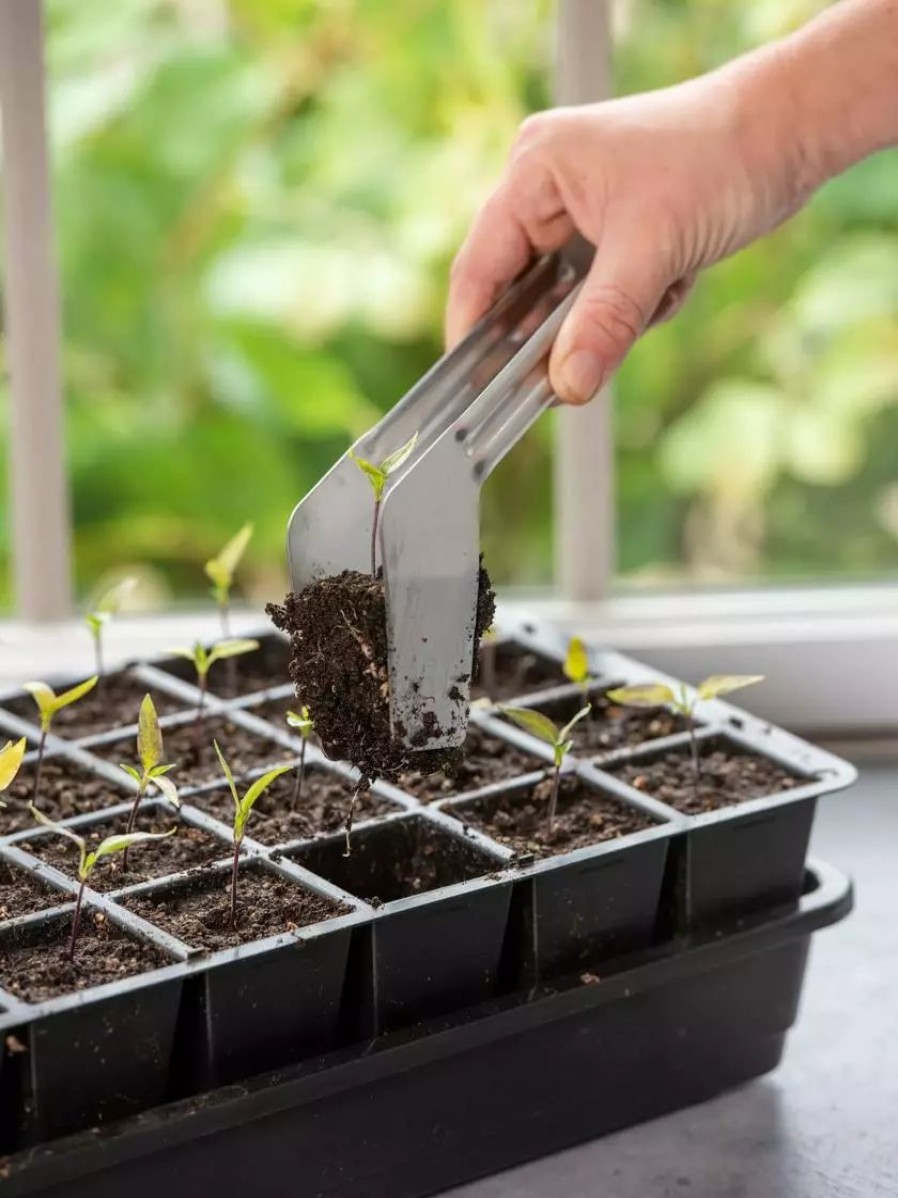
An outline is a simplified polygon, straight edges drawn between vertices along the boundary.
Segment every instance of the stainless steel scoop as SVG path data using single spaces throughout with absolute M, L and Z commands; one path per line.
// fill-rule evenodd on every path
M 377 463 L 418 435 L 413 452 L 386 485 L 377 536 L 385 586 L 388 638 L 391 724 L 397 739 L 419 750 L 460 746 L 466 734 L 479 575 L 479 489 L 493 469 L 555 399 L 548 380 L 547 361 L 552 344 L 588 268 L 593 249 L 578 239 L 561 252 L 538 259 L 510 288 L 458 346 L 440 360 L 378 424 L 354 444 L 351 453 Z M 288 527 L 288 556 L 294 591 L 316 579 L 349 570 L 369 572 L 373 505 L 371 486 L 347 451 L 293 511 Z

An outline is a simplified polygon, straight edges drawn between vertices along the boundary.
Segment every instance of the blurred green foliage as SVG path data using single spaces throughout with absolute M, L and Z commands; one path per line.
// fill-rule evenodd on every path
M 494 181 L 522 115 L 549 102 L 552 14 L 547 0 L 120 0 L 114 5 L 48 0 L 48 49 L 57 216 L 65 308 L 65 367 L 79 586 L 83 593 L 117 570 L 142 567 L 146 588 L 161 598 L 206 596 L 202 564 L 247 519 L 257 527 L 242 576 L 251 598 L 271 598 L 284 587 L 283 534 L 290 510 L 348 444 L 401 396 L 439 354 L 447 268 L 474 211 Z M 829 187 L 789 228 L 707 275 L 680 319 L 651 334 L 623 369 L 617 387 L 619 557 L 622 574 L 638 581 L 864 574 L 895 568 L 898 514 L 898 159 L 886 154 Z M 630 0 L 617 5 L 617 88 L 624 92 L 659 86 L 707 69 L 823 7 L 808 0 Z M 551 429 L 544 421 L 498 470 L 484 497 L 484 542 L 490 566 L 502 581 L 547 582 L 551 569 Z

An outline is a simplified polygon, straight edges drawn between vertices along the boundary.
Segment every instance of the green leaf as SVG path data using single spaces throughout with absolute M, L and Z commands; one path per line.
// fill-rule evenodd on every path
M 233 776 L 229 766 L 216 740 L 214 740 L 213 744 L 225 777 L 229 785 L 235 806 L 235 810 L 239 811 L 240 801 Z
M 95 613 L 88 613 L 85 617 L 85 623 L 95 638 L 99 637 L 105 623 L 110 617 Z
M 354 452 L 350 449 L 349 456 L 370 481 L 377 501 L 381 499 L 387 482 L 387 476 L 381 468 L 365 459 L 356 456 Z
M 698 685 L 697 690 L 699 698 L 703 700 L 710 700 L 765 680 L 763 675 L 711 675 Z
M 581 708 L 561 730 L 559 734 L 559 740 L 567 740 L 572 730 L 578 723 L 589 715 L 592 709 L 591 704 L 587 704 Z
M 56 714 L 60 710 L 71 705 L 83 697 L 95 687 L 98 681 L 98 674 L 55 697 L 52 707 L 52 714 Z
M 417 430 L 412 437 L 402 446 L 391 454 L 384 458 L 380 465 L 380 471 L 387 478 L 397 471 L 408 459 L 416 447 L 419 435 Z
M 554 747 L 560 738 L 558 726 L 548 717 L 541 712 L 524 708 L 504 707 L 499 707 L 503 714 L 518 726 Z
M 180 808 L 180 800 L 177 788 L 174 782 L 163 774 L 159 773 L 154 773 L 151 779 L 153 783 L 167 800 L 176 808 Z
M 56 695 L 52 688 L 43 682 L 33 681 L 23 683 L 23 689 L 29 692 L 33 697 L 38 708 L 42 729 L 48 727 L 55 710 Z
M 149 771 L 148 775 L 151 780 L 166 774 L 176 767 L 174 763 L 169 764 L 161 764 L 154 767 Z
M 608 697 L 612 702 L 628 706 L 647 708 L 676 705 L 677 701 L 673 690 L 665 684 L 640 684 L 631 686 L 613 689 L 608 692 Z
M 234 575 L 253 534 L 253 523 L 247 523 L 239 531 L 223 548 L 217 556 L 206 562 L 204 570 L 217 589 L 225 598 L 233 582 Z
M 132 765 L 125 763 L 120 763 L 120 768 L 135 780 L 139 784 L 142 780 L 140 772 Z
M 126 599 L 136 586 L 138 581 L 136 577 L 126 577 L 104 591 L 94 605 L 90 616 L 109 617 L 119 613 Z
M 172 655 L 189 661 L 196 664 L 197 654 L 197 649 L 202 647 L 197 643 L 193 648 L 189 649 L 181 647 L 170 648 L 166 651 Z
M 304 740 L 310 736 L 314 729 L 314 721 L 312 720 L 308 706 L 302 706 L 300 713 L 288 711 L 285 718 L 288 725 L 299 732 Z
M 147 773 L 161 762 L 163 751 L 163 739 L 155 708 L 150 694 L 146 694 L 141 703 L 139 714 L 137 742 L 138 756 L 143 769 Z
M 230 658 L 252 652 L 259 648 L 258 640 L 242 639 L 226 639 L 214 645 L 209 653 L 207 670 L 218 660 Z
M 13 782 L 21 765 L 27 746 L 27 739 L 23 737 L 16 742 L 8 742 L 0 751 L 0 792 L 5 791 Z
M 166 832 L 157 834 L 142 832 L 117 835 L 105 838 L 96 848 L 86 855 L 79 871 L 79 878 L 83 881 L 88 879 L 99 860 L 128 850 L 135 846 L 153 841 L 158 841 L 174 835 L 177 829 L 173 828 Z
M 589 656 L 584 640 L 578 636 L 570 638 L 563 667 L 563 672 L 567 678 L 578 686 L 582 686 L 589 681 Z
M 245 794 L 242 800 L 238 802 L 234 825 L 234 833 L 235 841 L 238 842 L 242 840 L 247 819 L 254 804 L 275 779 L 291 770 L 293 766 L 287 765 L 273 769 L 254 781 Z

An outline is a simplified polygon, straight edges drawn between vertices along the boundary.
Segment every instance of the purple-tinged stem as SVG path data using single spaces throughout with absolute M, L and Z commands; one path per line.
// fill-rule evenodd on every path
M 69 942 L 66 955 L 69 960 L 74 960 L 75 948 L 80 925 L 81 910 L 85 886 L 85 881 L 81 880 L 75 908 Z

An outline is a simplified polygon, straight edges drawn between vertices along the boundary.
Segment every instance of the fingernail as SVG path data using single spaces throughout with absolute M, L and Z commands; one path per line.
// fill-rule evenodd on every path
M 575 402 L 585 402 L 592 398 L 601 386 L 603 379 L 603 364 L 595 354 L 587 350 L 575 350 L 562 363 L 560 374 L 563 390 L 562 398 Z

